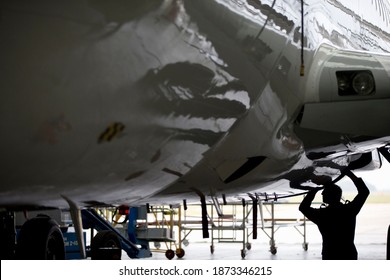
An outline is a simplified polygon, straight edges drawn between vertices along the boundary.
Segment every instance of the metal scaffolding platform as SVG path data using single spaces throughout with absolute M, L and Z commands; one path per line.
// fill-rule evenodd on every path
M 304 250 L 308 250 L 308 245 L 306 235 L 307 220 L 303 215 L 299 217 L 278 217 L 275 211 L 275 207 L 281 207 L 284 205 L 297 205 L 296 203 L 278 202 L 264 202 L 260 200 L 254 203 L 242 200 L 244 201 L 233 203 L 228 203 L 218 206 L 219 210 L 216 210 L 215 203 L 207 204 L 208 222 L 207 230 L 211 232 L 210 236 L 211 240 L 210 250 L 213 254 L 216 248 L 216 243 L 237 243 L 242 245 L 240 253 L 244 259 L 248 251 L 252 249 L 251 239 L 257 239 L 257 233 L 259 229 L 269 238 L 270 250 L 271 254 L 277 254 L 277 249 L 275 235 L 280 228 L 287 227 L 294 227 L 303 238 L 302 246 Z M 183 233 L 185 243 L 191 232 L 198 230 L 205 230 L 200 216 L 194 215 L 192 210 L 192 217 L 187 217 L 187 211 L 184 211 L 184 216 L 182 220 L 180 229 Z M 200 204 L 193 204 L 189 207 L 196 207 L 200 208 Z
M 181 205 L 171 206 L 161 205 L 163 206 L 147 206 L 144 208 L 146 212 L 143 215 L 144 221 L 137 224 L 136 234 L 138 239 L 150 242 L 154 242 L 155 249 L 150 250 L 153 252 L 163 252 L 168 259 L 172 259 L 176 256 L 181 259 L 185 255 L 185 251 L 182 247 L 181 236 Z M 165 250 L 161 248 L 161 243 L 165 243 Z M 176 231 L 178 236 L 176 239 Z

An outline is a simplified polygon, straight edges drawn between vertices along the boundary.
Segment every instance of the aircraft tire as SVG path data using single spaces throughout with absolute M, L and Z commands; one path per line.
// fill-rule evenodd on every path
M 45 215 L 38 215 L 37 217 L 27 221 L 23 224 L 18 237 L 16 255 L 18 259 L 31 260 L 44 260 L 65 259 L 65 248 L 63 236 L 59 226 L 56 221 Z
M 119 238 L 114 232 L 108 230 L 104 230 L 97 233 L 94 237 L 91 242 L 91 259 L 96 260 L 117 260 L 121 259 L 122 252 L 121 245 Z

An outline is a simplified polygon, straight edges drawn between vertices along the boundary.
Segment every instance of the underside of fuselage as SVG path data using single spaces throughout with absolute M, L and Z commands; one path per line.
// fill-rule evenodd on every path
M 82 207 L 99 205 L 142 204 L 146 202 L 197 198 L 199 191 L 208 196 L 244 194 L 250 192 L 273 192 L 294 193 L 291 184 L 315 181 L 318 176 L 337 177 L 344 168 L 363 154 L 369 154 L 389 144 L 388 117 L 390 61 L 388 53 L 390 36 L 381 25 L 386 23 L 386 18 L 380 17 L 375 20 L 358 18 L 358 12 L 347 8 L 337 1 L 308 1 L 303 19 L 307 23 L 302 31 L 300 1 L 222 1 L 161 1 L 106 3 L 99 1 L 75 1 L 60 6 L 41 1 L 31 4 L 21 1 L 3 3 L 0 29 L 2 62 L 0 68 L 2 74 L 0 118 L 2 154 L 0 204 L 2 208 L 69 207 L 66 197 Z M 374 88 L 369 92 L 339 91 L 341 80 L 339 73 L 345 73 L 352 81 L 355 76 L 366 73 L 374 79 Z M 375 159 L 365 166 L 376 168 L 380 165 Z

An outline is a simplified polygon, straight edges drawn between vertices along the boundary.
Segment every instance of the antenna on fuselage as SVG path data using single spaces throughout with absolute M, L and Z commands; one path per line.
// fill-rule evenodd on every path
M 300 72 L 300 76 L 303 77 L 305 73 L 304 68 L 305 70 L 304 59 L 304 0 L 301 0 L 301 61 Z

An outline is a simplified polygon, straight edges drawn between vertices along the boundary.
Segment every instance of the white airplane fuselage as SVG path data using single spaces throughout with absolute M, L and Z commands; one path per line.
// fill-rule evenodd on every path
M 301 1 L 180 0 L 150 1 L 42 1 L 6 1 L 2 4 L 0 22 L 0 127 L 1 131 L 0 208 L 37 206 L 50 207 L 68 207 L 64 196 L 81 206 L 108 204 L 136 204 L 163 199 L 167 202 L 196 195 L 194 190 L 210 195 L 244 193 L 258 189 L 290 191 L 288 181 L 303 181 L 312 179 L 312 174 L 334 176 L 357 155 L 375 150 L 390 143 L 389 107 L 390 103 L 390 35 L 389 3 L 381 1 L 313 0 L 305 1 L 303 38 L 301 24 Z M 343 71 L 348 74 L 357 71 L 373 73 L 376 89 L 366 94 L 340 94 L 338 76 Z M 304 76 L 299 75 L 304 61 Z

